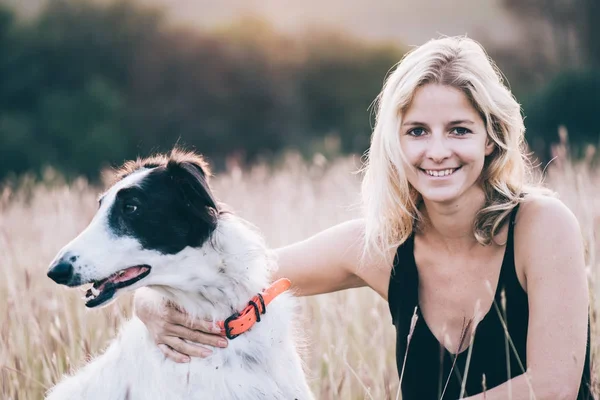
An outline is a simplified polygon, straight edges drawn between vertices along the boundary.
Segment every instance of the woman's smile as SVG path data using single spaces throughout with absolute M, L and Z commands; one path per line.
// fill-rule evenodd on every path
M 447 179 L 453 176 L 461 167 L 456 168 L 438 169 L 426 169 L 418 168 L 422 173 L 427 176 L 427 178 L 438 180 Z

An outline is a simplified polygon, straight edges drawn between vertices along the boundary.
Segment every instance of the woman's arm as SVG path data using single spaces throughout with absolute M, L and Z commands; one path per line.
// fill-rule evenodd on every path
M 586 351 L 588 312 L 588 287 L 585 270 L 583 242 L 578 222 L 569 209 L 558 200 L 551 198 L 540 198 L 524 203 L 520 210 L 515 231 L 517 262 L 524 266 L 529 304 L 529 322 L 527 342 L 527 373 L 513 379 L 483 394 L 467 398 L 471 400 L 517 399 L 529 399 L 530 386 L 537 400 L 550 399 L 575 399 L 580 386 Z
M 363 220 L 353 220 L 330 228 L 304 241 L 276 250 L 278 258 L 278 269 L 272 279 L 285 277 L 291 280 L 295 293 L 299 295 L 309 295 L 331 292 L 348 288 L 364 286 L 366 284 L 356 274 L 362 249 L 361 241 L 364 224 Z M 216 347 L 227 347 L 227 341 L 212 331 L 212 322 L 201 320 L 190 321 L 187 315 L 170 304 L 157 302 L 152 291 L 141 289 L 136 292 L 134 303 L 134 312 L 147 327 L 155 342 L 166 356 L 177 362 L 188 362 L 190 356 L 205 357 L 211 354 L 211 350 L 207 347 L 194 344 L 198 343 Z
M 362 235 L 364 231 L 364 220 L 353 220 L 335 226 L 319 233 L 305 240 L 276 250 L 279 268 L 274 274 L 274 279 L 285 277 L 291 280 L 295 294 L 300 296 L 322 294 L 350 288 L 365 286 L 365 282 L 356 274 L 358 264 L 362 251 Z

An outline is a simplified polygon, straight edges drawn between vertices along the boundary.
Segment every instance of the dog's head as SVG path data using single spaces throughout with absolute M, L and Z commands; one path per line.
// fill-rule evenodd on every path
M 106 303 L 116 297 L 117 291 L 125 292 L 147 284 L 170 284 L 157 280 L 156 276 L 167 275 L 163 269 L 183 256 L 186 248 L 198 248 L 208 241 L 216 227 L 219 215 L 218 205 L 208 185 L 209 171 L 207 165 L 199 155 L 175 149 L 167 156 L 159 156 L 127 163 L 117 172 L 116 182 L 99 198 L 99 209 L 87 228 L 61 250 L 50 265 L 48 276 L 58 283 L 73 287 L 93 283 L 92 287 L 87 291 L 86 306 L 95 307 Z

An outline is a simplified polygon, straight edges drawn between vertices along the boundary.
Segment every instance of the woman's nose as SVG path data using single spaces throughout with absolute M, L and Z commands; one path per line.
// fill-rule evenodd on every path
M 429 141 L 427 149 L 427 157 L 434 161 L 434 162 L 438 163 L 451 156 L 451 151 L 448 145 L 446 138 L 440 135 L 432 135 Z

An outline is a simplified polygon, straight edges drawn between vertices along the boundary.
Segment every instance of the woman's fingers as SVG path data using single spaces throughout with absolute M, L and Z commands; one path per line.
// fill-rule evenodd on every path
M 175 308 L 169 307 L 165 317 L 166 320 L 172 324 L 176 325 L 180 325 L 189 329 L 203 332 L 208 333 L 217 334 L 221 332 L 220 328 L 219 328 L 210 321 L 199 319 L 192 319 L 185 313 Z
M 213 353 L 210 349 L 188 342 L 194 342 L 215 347 L 227 347 L 227 341 L 215 333 L 220 333 L 219 329 L 213 326 L 213 322 L 202 320 L 193 320 L 184 312 L 170 302 L 163 302 L 159 309 L 150 308 L 141 296 L 137 302 L 136 313 L 144 323 L 161 351 L 166 357 L 176 362 L 182 363 L 189 362 L 191 357 L 206 357 Z
M 179 325 L 169 325 L 168 330 L 169 335 L 170 335 L 201 344 L 208 345 L 216 347 L 227 347 L 227 341 L 224 337 L 214 334 L 208 334 Z
M 198 330 L 206 333 L 217 334 L 221 333 L 221 329 L 217 326 L 211 321 L 204 320 L 200 319 L 196 319 L 191 321 L 187 321 L 187 323 L 182 325 L 187 327 L 193 330 Z
M 184 355 L 174 350 L 167 345 L 162 343 L 158 345 L 158 346 L 162 353 L 168 358 L 175 362 L 182 363 L 186 363 L 190 361 L 190 357 Z
M 184 356 L 199 357 L 203 358 L 208 356 L 212 354 L 211 350 L 205 347 L 188 343 L 181 339 L 177 337 L 172 336 L 168 336 L 164 338 L 164 344 L 166 344 L 174 350 L 179 353 L 183 354 Z

